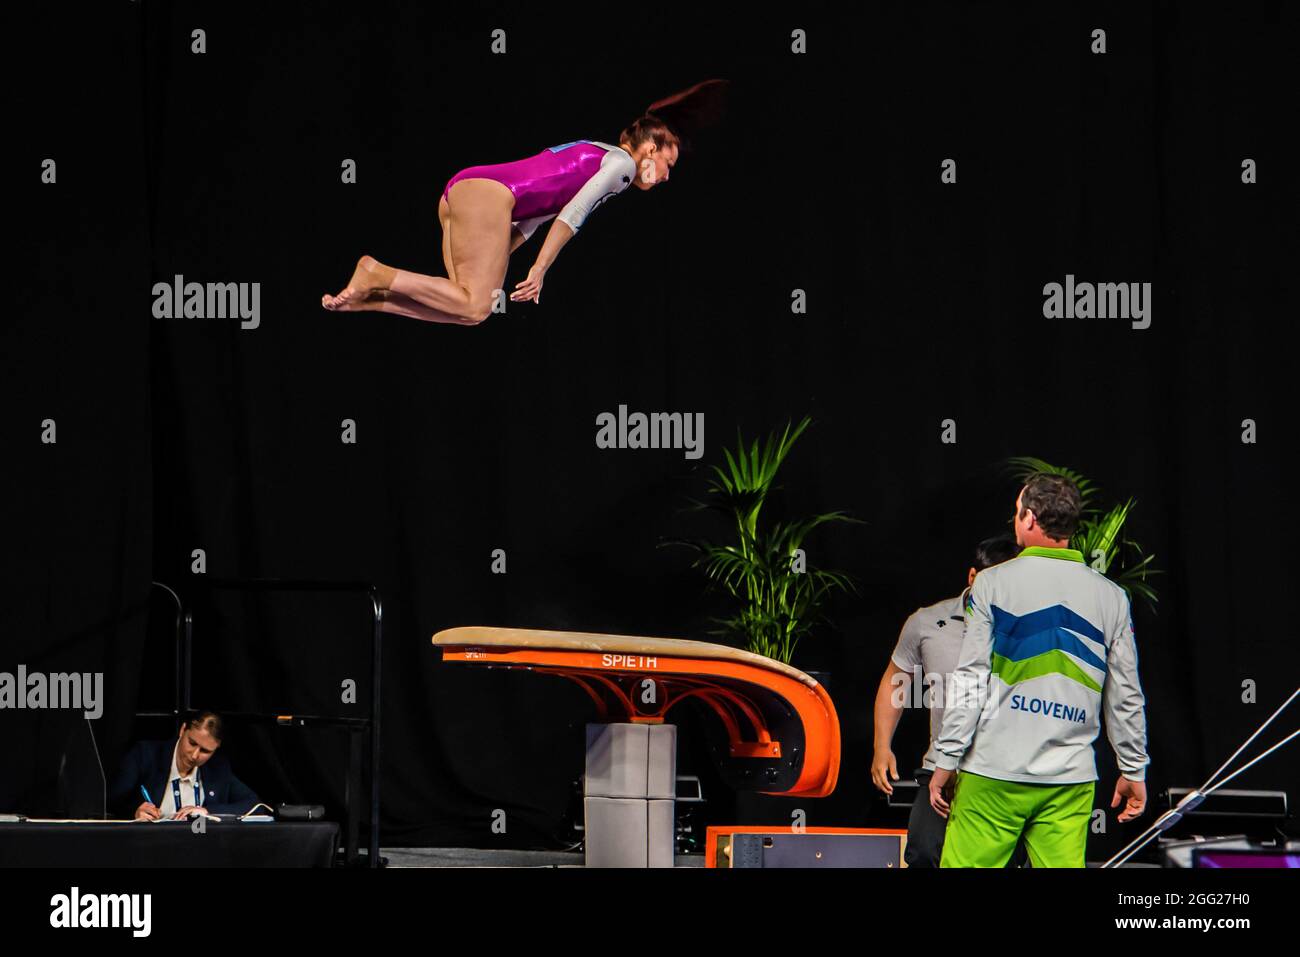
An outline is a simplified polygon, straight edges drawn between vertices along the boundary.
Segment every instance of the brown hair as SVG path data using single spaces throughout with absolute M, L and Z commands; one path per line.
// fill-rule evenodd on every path
M 659 150 L 665 149 L 671 145 L 681 148 L 680 139 L 664 121 L 653 113 L 646 112 L 639 117 L 620 134 L 620 143 L 628 141 L 634 149 L 648 139 L 653 141 Z
M 192 730 L 202 730 L 207 732 L 220 743 L 222 739 L 222 721 L 219 715 L 211 711 L 198 711 L 192 713 L 185 721 L 185 727 Z
M 1033 510 L 1039 525 L 1050 538 L 1057 540 L 1068 539 L 1076 530 L 1082 506 L 1079 490 L 1071 480 L 1063 475 L 1039 472 L 1032 475 L 1026 481 L 1021 497 L 1021 509 L 1019 517 L 1023 517 L 1027 510 Z

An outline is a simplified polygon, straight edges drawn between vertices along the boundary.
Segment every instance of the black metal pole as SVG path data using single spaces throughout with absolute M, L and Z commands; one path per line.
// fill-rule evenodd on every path
M 344 852 L 344 866 L 355 867 L 359 855 L 359 828 L 362 781 L 362 754 L 363 744 L 357 731 L 351 730 L 347 733 L 348 747 L 347 771 L 345 782 L 345 800 L 346 814 Z
M 170 595 L 175 605 L 176 611 L 174 622 L 173 649 L 174 656 L 173 675 L 173 704 L 175 713 L 179 715 L 181 708 L 185 638 L 188 628 L 190 619 L 180 597 L 174 589 L 162 582 L 152 581 L 152 585 L 165 591 Z M 186 631 L 182 631 L 183 621 Z
M 377 589 L 371 587 L 369 591 L 373 609 L 371 715 L 370 768 L 371 784 L 369 850 L 369 866 L 376 869 L 379 865 L 380 800 L 380 713 L 382 658 L 382 601 Z

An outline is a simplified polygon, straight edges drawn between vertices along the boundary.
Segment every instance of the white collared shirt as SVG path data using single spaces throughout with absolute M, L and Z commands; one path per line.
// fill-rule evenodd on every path
M 202 784 L 199 778 L 199 769 L 196 765 L 187 775 L 180 775 L 176 759 L 176 749 L 179 745 L 179 741 L 174 749 L 169 774 L 163 786 L 164 793 L 159 808 L 162 818 L 171 819 L 179 808 L 175 803 L 172 783 L 178 779 L 182 803 L 180 807 L 203 803 Z M 196 803 L 194 799 L 196 784 L 199 788 L 200 800 Z

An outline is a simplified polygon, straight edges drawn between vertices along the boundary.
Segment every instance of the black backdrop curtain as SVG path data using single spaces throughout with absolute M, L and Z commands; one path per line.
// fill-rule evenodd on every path
M 17 10 L 6 30 L 11 52 L 5 59 L 7 80 L 6 217 L 14 266 L 0 356 L 3 396 L 3 543 L 0 571 L 0 672 L 15 677 L 20 664 L 32 673 L 102 673 L 103 714 L 91 727 L 80 710 L 0 710 L 0 812 L 100 814 L 104 806 L 97 751 L 109 762 L 131 734 L 151 595 L 152 534 L 150 354 L 146 289 L 150 280 L 147 193 L 147 137 L 140 102 L 144 51 L 138 10 L 124 4 L 71 17 L 68 10 Z M 53 160 L 53 183 L 41 183 L 46 160 Z
M 136 688 L 149 576 L 174 584 L 201 607 L 196 685 L 207 707 L 351 714 L 366 708 L 365 608 L 339 598 L 209 602 L 192 565 L 200 548 L 210 575 L 371 580 L 385 596 L 383 839 L 387 845 L 554 846 L 563 840 L 590 702 L 561 680 L 440 665 L 429 636 L 455 624 L 480 624 L 702 638 L 722 604 L 662 537 L 724 531 L 681 512 L 739 429 L 749 438 L 807 414 L 816 421 L 784 466 L 777 514 L 846 508 L 866 524 L 825 529 L 809 541 L 814 564 L 851 571 L 861 591 L 833 602 L 833 623 L 801 646 L 795 664 L 829 671 L 845 742 L 839 788 L 821 802 L 730 796 L 703 755 L 703 715 L 682 711 L 680 770 L 703 776 L 710 821 L 784 822 L 800 806 L 814 825 L 903 826 L 870 786 L 871 697 L 905 615 L 960 590 L 975 542 L 1005 528 L 1016 490 L 1001 461 L 1025 453 L 1082 469 L 1112 498 L 1136 497 L 1131 533 L 1158 557 L 1160 608 L 1134 611 L 1150 725 L 1150 789 L 1198 783 L 1295 687 L 1299 661 L 1287 617 L 1281 408 L 1274 398 L 1290 360 L 1284 311 L 1295 199 L 1282 146 L 1295 45 L 1278 4 L 1204 14 L 1175 5 L 927 6 L 909 14 L 783 23 L 624 11 L 625 24 L 551 20 L 492 7 L 454 21 L 439 4 L 144 4 L 99 10 L 102 30 L 60 84 L 28 101 L 23 177 L 42 280 L 8 347 L 20 535 L 6 557 L 19 659 L 110 669 L 110 761 L 126 743 Z M 729 119 L 654 192 L 629 191 L 599 208 L 549 271 L 542 297 L 472 329 L 321 309 L 363 252 L 410 271 L 442 274 L 436 199 L 453 172 L 581 138 L 612 141 L 647 103 L 712 75 L 733 79 Z M 241 774 L 271 798 L 340 801 L 340 743 L 327 734 L 244 728 L 229 744 Z M 704 413 L 706 454 L 596 447 L 597 414 L 628 410 Z M 230 319 L 150 319 L 152 282 L 260 283 L 258 328 Z M 1043 284 L 1150 281 L 1153 322 L 1043 318 Z M 4 714 L 7 803 L 35 807 L 52 743 L 42 721 Z M 1241 786 L 1295 788 L 1297 762 L 1283 754 L 1237 780 Z M 924 750 L 926 721 L 908 714 L 894 748 L 907 768 Z M 31 184 L 40 156 L 62 154 L 60 193 Z M 508 288 L 525 277 L 545 229 L 511 259 Z M 1109 804 L 1114 762 L 1100 741 L 1098 804 Z M 57 453 L 33 441 L 44 417 L 61 418 Z M 1099 857 L 1132 833 L 1113 824 L 1089 852 Z M 808 54 L 788 52 L 794 27 L 808 29 Z M 1090 53 L 1092 29 L 1106 29 L 1108 52 Z M 1259 164 L 1258 184 L 1240 182 L 1245 157 Z M 1242 444 L 1242 420 L 1258 422 L 1258 444 Z M 939 182 L 944 159 L 957 161 L 957 184 Z M 807 292 L 807 314 L 791 314 L 792 290 Z M 496 27 L 506 30 L 507 53 L 489 51 Z M 348 678 L 361 688 L 355 706 L 340 700 Z M 940 442 L 944 419 L 956 420 L 956 444 Z M 492 574 L 493 549 L 506 552 L 507 574 Z M 357 184 L 340 183 L 344 161 L 356 161 Z M 495 809 L 507 811 L 507 834 L 490 830 Z

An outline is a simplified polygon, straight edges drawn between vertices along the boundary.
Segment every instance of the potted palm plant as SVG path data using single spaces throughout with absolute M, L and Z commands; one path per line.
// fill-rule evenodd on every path
M 824 604 L 831 591 L 857 590 L 850 575 L 810 566 L 803 547 L 806 537 L 819 526 L 839 522 L 861 523 L 840 510 L 793 521 L 759 522 L 778 471 L 797 439 L 812 422 L 807 416 L 792 431 L 789 422 L 779 435 L 773 430 L 761 447 L 756 438 L 748 449 L 738 430 L 736 450 L 722 449 L 726 467 L 713 463 L 707 501 L 693 501 L 690 510 L 723 514 L 732 529 L 733 539 L 722 544 L 700 539 L 668 539 L 660 545 L 685 545 L 698 552 L 692 567 L 701 568 L 712 583 L 727 594 L 735 605 L 733 615 L 711 619 L 718 627 L 709 633 L 751 651 L 789 664 L 799 642 L 819 620 L 825 620 Z
M 1155 555 L 1144 554 L 1140 544 L 1126 535 L 1126 523 L 1136 503 L 1132 497 L 1106 508 L 1097 504 L 1099 490 L 1095 484 L 1077 471 L 1054 465 L 1033 456 L 1016 456 L 1007 460 L 1009 467 L 1022 482 L 1036 472 L 1058 474 L 1070 479 L 1079 490 L 1082 501 L 1082 510 L 1078 526 L 1070 541 L 1071 547 L 1081 552 L 1088 563 L 1125 589 L 1131 600 L 1140 596 L 1154 612 L 1158 596 L 1147 578 L 1162 573 L 1151 565 Z

